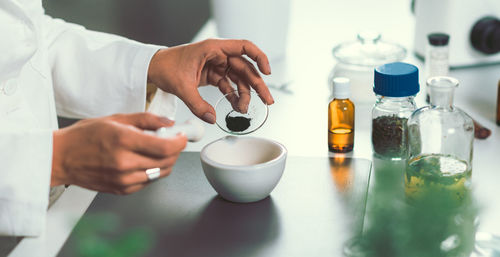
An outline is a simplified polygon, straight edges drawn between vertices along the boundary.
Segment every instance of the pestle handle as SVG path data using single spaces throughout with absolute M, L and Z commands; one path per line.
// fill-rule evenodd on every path
M 200 120 L 196 119 L 197 118 L 192 118 L 180 124 L 176 124 L 171 127 L 163 127 L 155 131 L 146 131 L 146 133 L 155 135 L 162 138 L 168 138 L 176 136 L 179 133 L 184 133 L 190 142 L 195 142 L 200 141 L 204 134 L 204 127 Z

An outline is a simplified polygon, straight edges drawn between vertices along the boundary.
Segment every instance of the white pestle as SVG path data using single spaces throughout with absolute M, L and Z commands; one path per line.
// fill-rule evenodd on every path
M 155 131 L 145 131 L 146 133 L 155 135 L 162 138 L 168 138 L 176 136 L 179 133 L 184 133 L 190 142 L 195 142 L 200 141 L 204 134 L 204 127 L 201 121 L 196 118 L 192 118 L 180 124 L 176 124 L 170 127 L 163 127 Z

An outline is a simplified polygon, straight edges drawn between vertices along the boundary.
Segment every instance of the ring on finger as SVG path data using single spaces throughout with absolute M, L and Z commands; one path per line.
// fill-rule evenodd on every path
M 158 168 L 151 168 L 146 170 L 145 172 L 147 176 L 148 180 L 148 181 L 152 181 L 157 180 L 160 176 L 160 168 L 156 167 Z

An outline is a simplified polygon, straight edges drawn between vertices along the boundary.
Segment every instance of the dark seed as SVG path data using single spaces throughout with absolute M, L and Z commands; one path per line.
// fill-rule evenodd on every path
M 393 115 L 391 116 L 381 116 L 373 119 L 372 124 L 372 142 L 374 151 L 378 154 L 389 157 L 404 157 L 406 150 L 405 142 L 407 118 L 398 117 L 398 116 Z

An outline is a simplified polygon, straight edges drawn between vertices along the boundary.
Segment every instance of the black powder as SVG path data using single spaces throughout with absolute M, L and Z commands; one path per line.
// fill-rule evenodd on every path
M 226 115 L 225 119 L 227 128 L 231 131 L 234 132 L 240 132 L 244 131 L 250 127 L 250 118 L 247 118 L 243 116 L 230 116 L 230 114 L 234 111 L 232 111 Z

